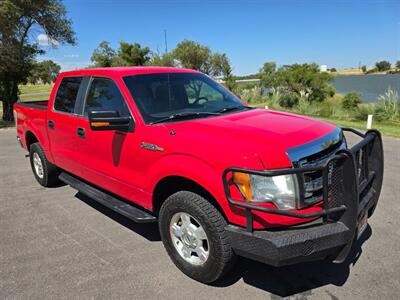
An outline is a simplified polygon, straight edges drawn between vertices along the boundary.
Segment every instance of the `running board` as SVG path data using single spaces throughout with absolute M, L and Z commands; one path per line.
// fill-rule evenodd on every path
M 157 218 L 144 210 L 136 207 L 125 202 L 85 182 L 69 174 L 63 172 L 59 175 L 59 179 L 63 182 L 99 203 L 128 218 L 138 223 L 145 223 L 156 222 Z

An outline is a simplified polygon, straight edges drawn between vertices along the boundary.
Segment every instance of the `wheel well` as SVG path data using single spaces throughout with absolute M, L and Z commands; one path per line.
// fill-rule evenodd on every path
M 168 197 L 177 192 L 184 190 L 193 192 L 198 194 L 207 200 L 220 212 L 222 216 L 226 219 L 225 213 L 220 206 L 215 198 L 203 187 L 197 183 L 191 180 L 184 177 L 176 176 L 170 176 L 166 177 L 159 181 L 153 193 L 153 211 L 157 216 L 163 203 Z
M 38 140 L 36 136 L 30 131 L 29 130 L 26 134 L 26 144 L 28 151 L 30 150 L 30 146 L 34 143 L 38 142 Z

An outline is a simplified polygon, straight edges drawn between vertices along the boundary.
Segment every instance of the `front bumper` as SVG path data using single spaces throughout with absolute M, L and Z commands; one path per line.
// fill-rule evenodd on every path
M 323 259 L 329 256 L 335 257 L 348 242 L 352 237 L 352 232 L 347 226 L 340 222 L 336 222 L 302 229 L 290 229 L 278 231 L 259 231 L 249 232 L 242 228 L 232 225 L 228 225 L 226 229 L 231 244 L 236 254 L 275 266 L 280 266 L 293 264 L 308 261 Z
M 284 211 L 262 207 L 245 202 L 240 202 L 231 198 L 228 187 L 227 173 L 238 170 L 234 168 L 227 170 L 224 175 L 225 190 L 230 204 L 246 208 L 247 228 L 227 224 L 226 230 L 232 247 L 237 254 L 275 266 L 279 266 L 327 258 L 340 263 L 347 257 L 361 221 L 367 217 L 371 216 L 377 204 L 382 184 L 383 172 L 383 152 L 381 136 L 378 131 L 368 131 L 365 135 L 354 130 L 344 129 L 353 132 L 363 138 L 360 142 L 349 149 L 341 149 L 323 165 L 312 168 L 296 168 L 272 171 L 253 171 L 259 175 L 270 176 L 285 174 L 300 174 L 304 172 L 321 171 L 323 175 L 323 207 L 321 211 L 306 215 L 293 211 Z M 320 218 L 313 222 L 299 226 L 282 229 L 253 231 L 253 224 L 252 210 L 255 210 L 301 218 L 313 216 Z

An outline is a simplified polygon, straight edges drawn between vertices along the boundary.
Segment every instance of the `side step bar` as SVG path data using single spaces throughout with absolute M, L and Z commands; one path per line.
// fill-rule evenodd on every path
M 136 222 L 141 223 L 145 223 L 156 222 L 157 218 L 146 211 L 129 204 L 89 184 L 69 174 L 62 172 L 59 176 L 60 180 L 68 185 L 101 204 L 126 217 Z

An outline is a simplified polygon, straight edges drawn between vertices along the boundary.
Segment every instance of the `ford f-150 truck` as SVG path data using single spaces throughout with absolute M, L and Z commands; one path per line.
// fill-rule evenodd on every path
M 20 103 L 13 106 L 19 143 L 30 153 L 30 161 L 35 178 L 41 185 L 46 187 L 62 181 L 111 209 L 136 222 L 158 222 L 160 234 L 166 250 L 177 267 L 189 276 L 201 282 L 210 283 L 224 275 L 233 264 L 236 254 L 275 266 L 287 265 L 306 261 L 327 259 L 341 263 L 348 254 L 354 240 L 361 234 L 376 206 L 381 190 L 383 174 L 383 150 L 380 132 L 373 130 L 363 133 L 347 128 L 342 128 L 314 119 L 287 113 L 249 107 L 236 96 L 209 77 L 197 71 L 175 68 L 147 67 L 125 67 L 80 70 L 62 73 L 55 83 L 48 101 Z M 349 147 L 344 133 L 358 135 L 359 142 Z

